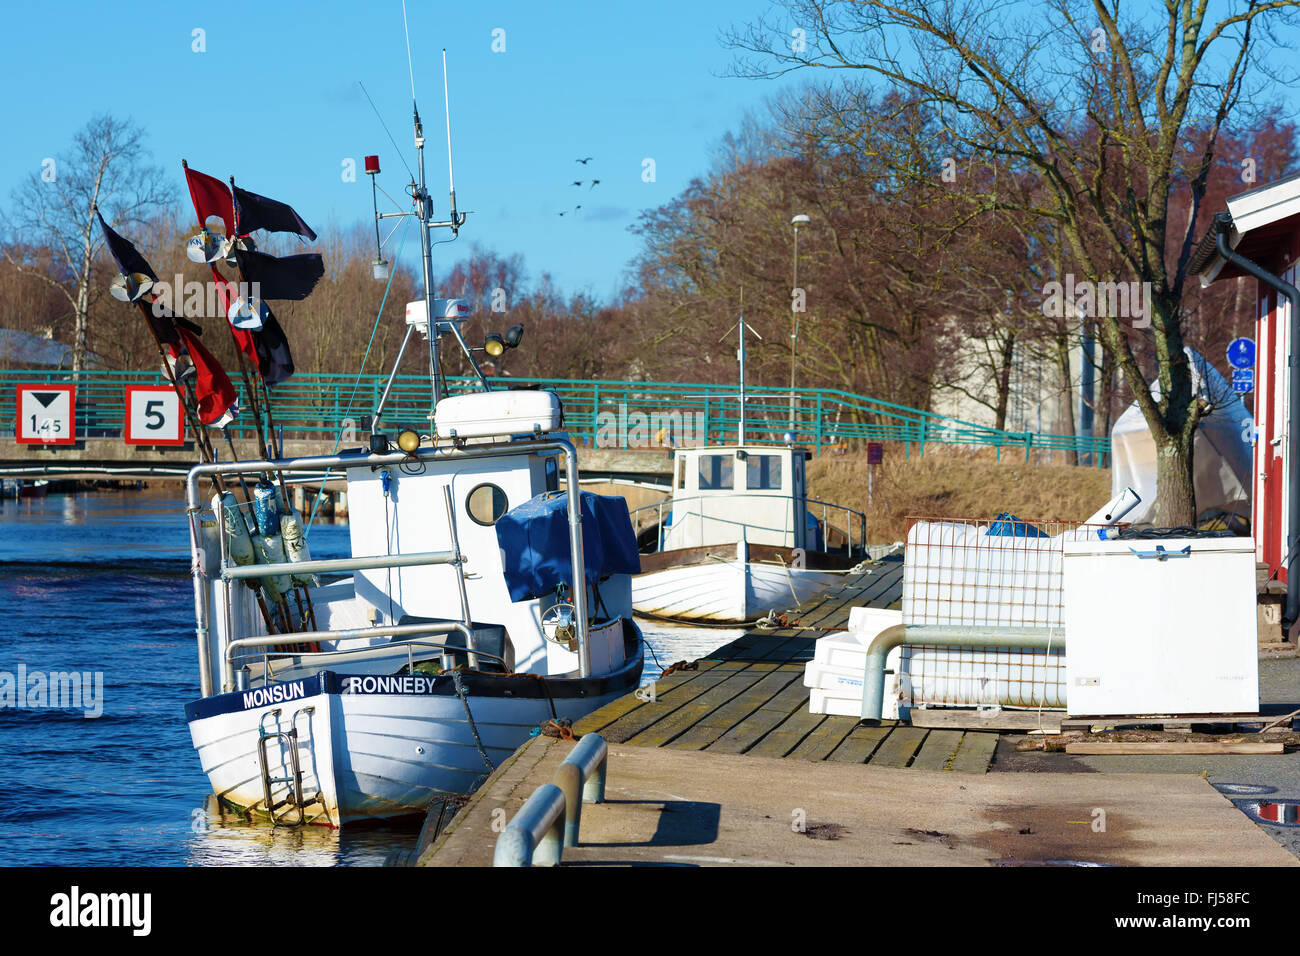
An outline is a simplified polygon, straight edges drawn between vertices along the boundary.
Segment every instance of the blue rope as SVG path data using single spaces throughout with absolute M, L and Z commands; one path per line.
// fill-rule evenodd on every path
M 395 256 L 383 297 L 370 336 L 356 380 L 343 417 L 348 419 L 360 385 L 373 343 L 397 269 L 396 265 L 400 259 L 407 235 L 403 227 L 402 239 Z M 332 466 L 327 469 L 313 504 L 304 533 L 304 538 L 308 538 L 321 501 L 324 489 L 333 470 Z M 344 427 L 341 422 L 332 454 L 336 454 L 341 444 Z

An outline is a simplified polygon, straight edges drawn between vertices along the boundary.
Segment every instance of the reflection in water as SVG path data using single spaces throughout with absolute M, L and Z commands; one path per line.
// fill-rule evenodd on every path
M 291 865 L 296 866 L 381 865 L 392 849 L 409 849 L 414 846 L 424 820 L 418 816 L 372 823 L 350 824 L 341 831 L 322 826 L 290 827 L 273 827 L 262 821 L 248 822 L 242 814 L 221 807 L 215 797 L 209 795 L 202 810 L 195 810 L 193 822 L 194 835 L 189 844 L 187 862 L 192 865 L 245 865 L 250 866 Z
M 679 661 L 694 661 L 739 638 L 745 631 L 741 628 L 720 628 L 672 624 L 638 617 L 637 621 L 648 645 L 641 682 L 643 686 L 657 679 L 664 669 Z

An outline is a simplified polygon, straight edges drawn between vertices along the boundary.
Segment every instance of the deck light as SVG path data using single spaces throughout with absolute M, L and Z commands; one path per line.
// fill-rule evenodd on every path
M 409 455 L 413 455 L 420 447 L 420 436 L 416 431 L 408 429 L 401 432 L 398 439 L 398 447 Z
M 519 324 L 508 329 L 505 334 L 505 343 L 508 348 L 517 348 L 521 341 L 524 330 L 523 324 Z
M 506 349 L 506 342 L 499 333 L 489 333 L 485 338 L 484 349 L 488 355 L 494 358 L 500 357 Z

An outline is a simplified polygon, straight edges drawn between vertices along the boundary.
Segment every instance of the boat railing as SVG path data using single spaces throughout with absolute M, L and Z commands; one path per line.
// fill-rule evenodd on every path
M 665 523 L 665 516 L 671 519 L 673 508 L 685 505 L 684 514 L 698 520 L 702 541 L 705 521 L 735 526 L 745 530 L 792 533 L 792 528 L 771 526 L 756 521 L 708 513 L 703 505 L 707 503 L 764 500 L 792 501 L 791 496 L 779 494 L 758 494 L 739 492 L 734 494 L 712 494 L 683 497 L 671 496 L 659 502 L 639 507 L 630 512 L 635 532 L 639 534 L 651 525 L 659 527 L 658 546 L 662 551 L 669 528 Z M 866 547 L 865 514 L 854 509 L 816 499 L 805 498 L 805 509 L 816 518 L 816 510 L 821 509 L 820 523 L 826 552 L 831 553 L 842 551 L 848 558 L 864 553 Z M 832 530 L 843 543 L 832 548 Z
M 200 464 L 189 470 L 186 483 L 186 498 L 190 529 L 201 691 L 204 698 L 214 693 L 210 643 L 211 594 L 199 518 L 204 506 L 198 488 L 202 479 L 228 475 L 315 472 L 330 469 L 357 467 L 379 468 L 430 460 L 476 460 L 526 454 L 565 455 L 567 474 L 578 475 L 576 449 L 566 438 L 542 438 L 503 441 L 480 445 L 434 445 L 409 453 L 327 455 L 288 459 L 237 461 Z M 459 577 L 463 573 L 458 545 L 455 550 L 245 565 L 231 564 L 224 527 L 220 534 L 220 578 L 227 583 L 272 575 L 322 573 L 443 564 L 454 566 Z M 580 677 L 591 676 L 587 588 L 572 588 L 575 611 Z M 269 644 L 288 645 L 338 639 L 341 634 L 381 636 L 375 627 L 352 631 L 294 632 L 264 635 Z M 569 495 L 568 506 L 571 569 L 585 569 L 582 538 L 580 495 Z M 474 648 L 468 608 L 461 600 L 468 647 L 457 649 L 483 657 L 491 656 Z M 231 635 L 231 587 L 221 593 L 227 634 Z M 223 658 L 223 675 L 229 689 L 236 683 L 228 653 Z M 440 633 L 429 629 L 438 625 L 390 625 L 382 631 L 411 626 L 421 630 L 412 633 Z M 372 646 L 348 651 L 374 650 Z
M 445 653 L 466 653 L 469 667 L 478 668 L 481 659 L 489 659 L 508 672 L 510 667 L 503 657 L 475 648 L 472 630 L 459 622 L 429 622 L 420 624 L 383 626 L 333 631 L 318 631 L 289 634 L 260 635 L 231 641 L 224 652 L 227 680 L 239 691 L 248 689 L 241 678 L 246 672 L 239 665 L 259 660 L 263 663 L 262 682 L 267 684 L 271 678 L 270 660 L 301 657 L 303 653 L 292 646 L 330 640 L 337 641 L 378 637 L 408 637 L 408 640 L 393 640 L 381 645 L 368 645 L 352 648 L 305 652 L 313 658 L 325 657 L 345 660 L 396 648 L 407 648 L 408 673 L 415 673 L 414 648 L 419 647 L 435 648 Z M 467 643 L 463 646 L 428 640 L 428 635 L 460 633 Z M 248 654 L 240 653 L 251 648 L 260 649 L 260 653 Z

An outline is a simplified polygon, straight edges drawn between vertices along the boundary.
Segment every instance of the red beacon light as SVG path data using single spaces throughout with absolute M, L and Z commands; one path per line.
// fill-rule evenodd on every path
M 376 155 L 368 155 L 364 157 L 364 170 L 366 174 L 373 175 L 380 173 L 379 157 Z

